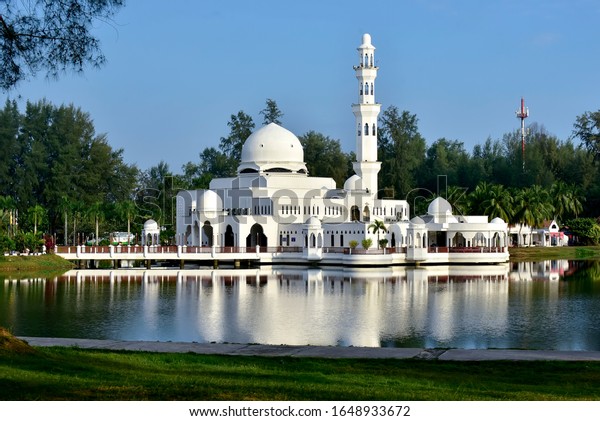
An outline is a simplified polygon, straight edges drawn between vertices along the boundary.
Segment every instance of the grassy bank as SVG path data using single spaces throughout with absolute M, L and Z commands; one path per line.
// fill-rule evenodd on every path
M 50 254 L 36 256 L 0 256 L 0 276 L 13 276 L 26 277 L 31 275 L 36 276 L 48 276 L 52 274 L 61 274 L 75 266 L 70 262 L 58 256 Z
M 510 258 L 511 261 L 529 261 L 552 260 L 558 259 L 571 260 L 600 260 L 600 246 L 570 246 L 568 247 L 513 247 L 509 248 Z
M 74 348 L 32 348 L 20 344 L 0 347 L 0 400 L 281 400 L 522 400 L 596 400 L 600 398 L 600 362 L 451 362 L 418 360 L 342 359 L 208 356 L 189 354 L 172 354 L 81 350 Z

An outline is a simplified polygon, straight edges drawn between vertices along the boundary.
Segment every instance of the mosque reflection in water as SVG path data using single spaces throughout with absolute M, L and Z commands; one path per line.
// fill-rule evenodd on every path
M 560 349 L 600 349 L 600 334 L 592 317 L 600 310 L 598 288 L 574 286 L 564 278 L 579 269 L 572 261 L 549 261 L 480 266 L 442 266 L 365 269 L 278 267 L 244 270 L 89 270 L 71 271 L 54 279 L 6 280 L 0 286 L 0 325 L 6 325 L 19 335 L 141 340 L 251 343 L 305 345 L 489 348 Z

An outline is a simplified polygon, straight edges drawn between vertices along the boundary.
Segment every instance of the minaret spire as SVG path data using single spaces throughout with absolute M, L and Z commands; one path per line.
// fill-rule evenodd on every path
M 352 105 L 352 110 L 356 120 L 356 156 L 357 160 L 353 165 L 354 172 L 362 178 L 362 187 L 376 198 L 378 188 L 377 177 L 381 164 L 377 159 L 377 121 L 381 105 L 375 102 L 375 81 L 378 69 L 374 60 L 375 47 L 371 43 L 371 37 L 368 33 L 362 36 L 362 43 L 358 48 L 359 64 L 354 67 L 358 84 L 358 102 Z

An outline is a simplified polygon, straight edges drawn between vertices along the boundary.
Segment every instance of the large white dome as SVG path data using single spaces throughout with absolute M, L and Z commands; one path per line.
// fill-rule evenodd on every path
M 282 172 L 305 173 L 307 172 L 304 160 L 303 148 L 298 138 L 290 131 L 274 123 L 271 123 L 262 127 L 249 136 L 243 145 L 241 157 L 241 163 L 237 171 L 241 173 L 250 172 Z

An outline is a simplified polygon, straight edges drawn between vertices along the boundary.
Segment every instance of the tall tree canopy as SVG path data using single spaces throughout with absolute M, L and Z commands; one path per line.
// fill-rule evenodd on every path
M 4 109 L 0 110 L 0 141 L 10 152 L 10 159 L 0 159 L 0 183 L 2 194 L 15 198 L 20 214 L 25 215 L 29 208 L 39 205 L 47 209 L 51 229 L 55 230 L 64 216 L 62 201 L 73 203 L 78 202 L 85 208 L 98 201 L 112 203 L 130 198 L 137 181 L 138 171 L 136 167 L 123 163 L 122 150 L 112 150 L 104 134 L 96 135 L 90 115 L 71 105 L 57 107 L 45 101 L 27 103 L 25 113 L 21 115 L 14 102 L 7 101 Z
M 260 113 L 263 117 L 263 125 L 267 125 L 271 123 L 275 123 L 276 124 L 281 125 L 281 119 L 284 114 L 279 109 L 277 104 L 275 100 L 267 99 L 265 109 L 261 110 Z
M 423 184 L 422 186 L 434 191 L 441 190 L 447 186 L 443 185 L 438 186 L 438 176 L 444 176 L 448 185 L 453 185 L 464 186 L 470 181 L 468 176 L 470 172 L 469 163 L 470 158 L 464 147 L 464 143 L 457 141 L 453 141 L 442 138 L 432 144 L 427 150 L 424 165 L 424 170 L 420 178 Z
M 577 137 L 581 139 L 585 147 L 594 158 L 597 161 L 600 157 L 600 110 L 593 112 L 586 112 L 579 116 L 578 116 L 574 125 L 574 129 L 573 134 Z
M 405 198 L 411 189 L 419 187 L 417 177 L 422 167 L 425 158 L 426 142 L 419 132 L 417 125 L 418 121 L 417 116 L 406 111 L 400 112 L 395 106 L 391 106 L 381 114 L 378 133 L 379 149 L 379 160 L 383 163 L 379 175 L 379 188 L 386 188 L 390 187 L 394 189 L 396 198 Z
M 34 75 L 44 68 L 48 77 L 56 77 L 60 73 L 67 70 L 83 71 L 85 65 L 99 66 L 105 62 L 105 57 L 102 53 L 99 40 L 91 32 L 94 21 L 107 21 L 124 5 L 124 0 L 5 0 L 0 3 L 0 79 L 0 89 L 7 91 L 30 74 Z
M 348 163 L 352 158 L 347 154 L 342 151 L 339 140 L 335 140 L 314 131 L 311 131 L 299 137 L 304 150 L 304 158 L 310 175 L 320 177 L 332 177 L 336 182 L 337 186 L 342 186 L 344 182 L 348 177 Z
M 230 120 L 227 124 L 230 129 L 230 134 L 226 137 L 221 137 L 220 142 L 220 150 L 226 155 L 237 165 L 241 159 L 241 154 L 243 145 L 246 139 L 251 135 L 255 125 L 251 116 L 240 110 L 236 115 L 232 114 Z

